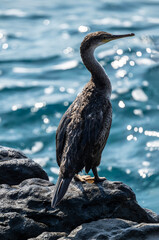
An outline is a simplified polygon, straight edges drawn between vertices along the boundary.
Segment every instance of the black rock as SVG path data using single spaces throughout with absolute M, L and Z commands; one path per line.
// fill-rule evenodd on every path
M 119 219 L 104 219 L 102 220 L 94 221 L 90 223 L 86 223 L 79 226 L 75 229 L 66 237 L 59 238 L 59 240 L 73 240 L 71 239 L 78 240 L 86 239 L 89 240 L 95 239 L 104 240 L 110 240 L 108 239 L 115 240 L 158 240 L 159 238 L 159 222 L 158 224 L 142 223 L 139 224 L 131 221 Z M 50 240 L 52 239 L 46 238 Z
M 23 240 L 40 235 L 43 232 L 64 232 L 68 234 L 76 227 L 84 223 L 104 218 L 120 218 L 140 223 L 144 222 L 150 223 L 154 223 L 158 222 L 157 215 L 151 213 L 140 207 L 136 201 L 135 196 L 131 189 L 122 183 L 105 181 L 99 184 L 84 184 L 73 182 L 70 186 L 63 200 L 56 209 L 51 209 L 51 197 L 54 187 L 55 186 L 46 180 L 38 179 L 27 179 L 20 184 L 13 187 L 6 184 L 1 185 L 0 194 L 1 203 L 0 204 L 0 210 L 1 214 L 16 213 L 23 219 L 20 221 L 15 221 L 15 227 L 13 222 L 12 227 L 7 228 L 7 234 L 11 233 L 9 239 L 16 239 L 11 236 L 15 236 L 15 229 L 16 227 L 17 240 L 22 239 L 21 236 L 22 229 L 26 225 L 21 223 L 33 220 L 29 223 L 31 229 L 39 229 L 38 233 L 24 231 Z M 13 219 L 7 218 L 7 225 L 11 226 L 10 222 Z M 2 232 L 0 227 L 0 235 L 1 237 L 4 231 L 4 228 Z M 0 225 L 4 225 L 4 220 L 1 220 Z
M 18 213 L 18 208 L 15 212 L 11 212 L 0 214 L 0 239 L 3 240 L 13 240 L 27 239 L 30 237 L 39 235 L 39 233 L 42 233 L 45 229 L 45 228 L 44 224 L 40 223 L 38 223 L 32 219 L 29 218 L 24 216 L 23 215 Z
M 42 239 L 49 240 L 56 240 L 66 235 L 66 233 L 62 232 L 43 232 L 43 233 L 38 236 L 39 237 L 27 239 L 30 240 L 44 240 Z
M 112 239 L 133 239 L 130 232 L 139 239 L 145 239 L 151 233 L 159 239 L 158 230 L 158 225 L 159 219 L 157 215 L 151 211 L 143 208 L 137 204 L 135 195 L 130 187 L 120 182 L 114 182 L 106 181 L 96 184 L 91 184 L 72 181 L 64 198 L 55 210 L 51 208 L 51 198 L 55 186 L 48 181 L 48 176 L 39 165 L 26 158 L 26 156 L 15 150 L 5 148 L 1 148 L 0 173 L 1 184 L 0 185 L 0 240 L 22 240 L 33 239 L 37 240 L 44 239 L 48 240 L 65 239 L 109 239 L 109 233 Z M 123 238 L 119 238 L 121 233 Z M 6 176 L 3 176 L 4 170 Z M 92 229 L 94 230 L 91 236 Z M 138 238 L 143 236 L 144 238 Z
M 48 180 L 48 177 L 45 171 L 41 168 L 39 164 L 36 163 L 32 160 L 27 158 L 24 154 L 19 151 L 13 149 L 0 146 L 0 184 L 4 184 L 15 185 L 21 183 L 24 179 L 35 178 L 39 178 L 43 179 Z

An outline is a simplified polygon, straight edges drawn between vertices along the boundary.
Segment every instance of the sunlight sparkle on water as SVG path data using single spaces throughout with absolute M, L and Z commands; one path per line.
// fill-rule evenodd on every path
M 2 46 L 2 50 L 3 48 L 4 50 L 8 48 L 8 43 L 4 43 Z
M 120 58 L 119 56 L 116 56 L 114 61 L 112 63 L 111 61 L 111 65 L 114 69 L 118 69 L 119 67 L 123 67 L 127 62 L 129 59 L 130 58 L 126 55 Z
M 117 52 L 118 55 L 122 55 L 123 54 L 123 50 L 122 49 L 118 49 Z
M 147 161 L 143 161 L 142 164 L 143 166 L 148 167 L 150 164 L 151 163 Z
M 127 125 L 127 130 L 131 131 L 130 130 L 132 129 L 132 126 L 131 125 Z
M 139 58 L 141 59 L 136 59 L 136 63 L 139 65 L 151 65 L 155 64 L 155 61 L 149 58 Z
M 159 150 L 159 140 L 155 140 L 157 141 L 151 141 L 146 143 L 146 145 L 149 149 L 151 151 L 155 150 Z
M 143 128 L 141 127 L 139 127 L 139 133 L 143 133 Z
M 4 35 L 2 34 L 4 33 L 0 32 L 0 39 L 2 39 Z
M 12 111 L 16 111 L 21 108 L 21 105 L 13 105 L 12 107 Z
M 46 116 L 43 120 L 44 123 L 47 124 L 51 121 L 49 120 Z
M 133 112 L 135 115 L 142 116 L 143 115 L 143 111 L 140 109 L 134 109 Z
M 135 64 L 135 62 L 133 61 L 131 61 L 129 62 L 130 66 L 134 66 Z
M 121 108 L 125 108 L 125 103 L 123 101 L 119 101 L 118 106 Z
M 59 88 L 60 92 L 64 92 L 65 91 L 65 87 L 61 87 Z
M 67 102 L 66 100 L 64 103 L 64 106 L 68 106 L 69 104 L 68 100 Z
M 74 60 L 70 61 L 68 61 L 60 64 L 54 65 L 52 68 L 55 70 L 64 70 L 71 69 L 77 67 L 78 63 L 78 61 Z
M 35 104 L 35 108 L 41 108 L 45 106 L 47 104 L 43 102 L 38 102 L 36 103 Z
M 134 100 L 142 102 L 144 102 L 148 100 L 148 96 L 146 95 L 142 89 L 138 88 L 136 90 L 135 88 L 132 92 L 132 96 L 134 99 Z
M 150 48 L 146 48 L 146 51 L 147 53 L 151 53 L 151 49 Z
M 134 127 L 134 131 L 137 132 L 138 132 L 138 127 Z
M 126 169 L 126 173 L 129 174 L 131 173 L 131 170 L 130 169 Z
M 139 169 L 138 171 L 139 175 L 143 178 L 146 178 L 148 171 L 148 169 Z
M 68 93 L 73 94 L 75 93 L 75 90 L 72 88 L 68 88 L 67 91 Z
M 55 126 L 50 126 L 46 129 L 46 133 L 48 133 L 48 134 L 56 131 L 57 129 L 57 127 Z
M 39 141 L 35 142 L 30 151 L 30 149 L 25 149 L 23 150 L 25 154 L 31 154 L 36 153 L 42 150 L 43 146 L 44 146 L 43 142 Z
M 89 29 L 89 27 L 81 25 L 80 27 L 79 25 L 78 31 L 81 32 L 87 32 Z
M 159 137 L 159 132 L 155 131 L 150 131 L 146 130 L 145 129 L 144 134 L 148 136 Z
M 127 140 L 130 141 L 132 140 L 137 141 L 137 137 L 132 135 L 133 134 L 131 134 L 127 136 Z
M 136 54 L 139 58 L 140 57 L 142 56 L 142 52 L 141 51 L 137 51 Z
M 44 102 L 39 102 L 35 103 L 34 107 L 31 108 L 31 112 L 36 112 L 41 108 L 46 106 L 46 103 Z
M 59 168 L 53 167 L 50 168 L 50 169 L 52 173 L 57 174 L 55 175 L 59 175 Z
M 123 78 L 127 73 L 125 70 L 121 69 L 117 71 L 116 76 L 116 77 L 121 78 Z
M 69 47 L 67 47 L 67 48 L 63 50 L 64 55 L 65 54 L 68 54 L 74 51 L 73 48 Z
M 132 134 L 127 136 L 127 140 L 130 141 L 133 139 L 133 135 Z
M 44 93 L 49 95 L 50 94 L 54 91 L 54 87 L 52 86 L 50 86 L 44 89 Z

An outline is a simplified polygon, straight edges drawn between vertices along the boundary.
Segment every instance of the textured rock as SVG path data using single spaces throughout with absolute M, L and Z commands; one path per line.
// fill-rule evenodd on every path
M 41 234 L 37 237 L 35 238 L 31 238 L 28 240 L 45 240 L 43 239 L 48 240 L 55 240 L 60 238 L 66 235 L 66 233 L 62 232 L 45 232 Z
M 159 223 L 157 224 L 152 224 L 140 223 L 140 224 L 130 221 L 119 219 L 104 219 L 102 220 L 94 221 L 90 223 L 80 225 L 69 234 L 68 237 L 63 237 L 58 240 L 73 240 L 71 239 L 77 240 L 84 239 L 91 240 L 95 239 L 106 240 L 108 239 L 115 240 L 158 240 L 159 238 Z
M 8 240 L 12 239 L 16 240 L 21 239 L 28 239 L 29 237 L 36 236 L 43 232 L 45 228 L 44 224 L 40 223 L 38 223 L 32 219 L 31 219 L 20 214 L 16 212 L 8 212 L 10 213 L 6 213 L 0 214 L 0 239 L 3 240 Z
M 4 184 L 15 185 L 21 183 L 23 180 L 31 178 L 41 178 L 47 180 L 48 180 L 48 177 L 44 170 L 36 163 L 32 160 L 27 158 L 24 154 L 14 149 L 4 147 L 0 146 L 0 184 Z
M 88 239 L 82 236 L 88 235 L 87 224 L 89 233 L 94 228 L 93 235 L 89 235 L 90 239 L 109 239 L 109 236 L 116 237 L 113 239 L 120 239 L 120 232 L 123 239 L 132 239 L 126 236 L 132 236 L 131 232 L 137 236 L 149 236 L 149 233 L 158 234 L 158 225 L 159 219 L 157 215 L 151 211 L 141 208 L 138 204 L 134 193 L 128 186 L 120 182 L 114 182 L 106 181 L 96 184 L 81 183 L 72 181 L 64 198 L 56 209 L 51 209 L 51 196 L 55 186 L 47 180 L 48 176 L 39 165 L 28 159 L 21 153 L 12 149 L 0 148 L 0 181 L 4 184 L 0 184 L 0 240 L 22 240 L 33 239 L 37 240 L 44 239 L 50 240 L 63 239 Z M 120 220 L 115 218 L 123 219 Z
M 21 232 L 23 232 L 23 227 L 27 225 L 21 222 L 27 223 L 30 229 L 36 229 L 36 231 L 29 231 L 27 236 L 27 231 L 24 233 L 23 240 L 37 236 L 43 232 L 63 232 L 68 233 L 78 226 L 85 222 L 89 222 L 103 218 L 121 218 L 134 221 L 139 223 L 143 222 L 154 223 L 158 221 L 157 216 L 152 214 L 141 208 L 137 203 L 134 194 L 130 188 L 119 182 L 113 182 L 105 181 L 99 184 L 90 184 L 72 183 L 69 188 L 63 200 L 57 209 L 52 209 L 50 205 L 52 192 L 55 186 L 46 180 L 38 179 L 27 179 L 20 184 L 13 187 L 6 184 L 1 184 L 0 195 L 0 212 L 5 215 L 11 213 L 18 214 L 17 218 L 21 217 L 21 220 L 15 221 L 8 217 L 5 223 L 2 218 L 0 222 L 0 226 L 9 225 L 9 228 L 6 233 L 11 234 L 9 239 L 15 239 L 11 237 L 17 234 L 16 240 L 21 239 Z M 0 236 L 3 236 L 4 230 L 0 230 Z

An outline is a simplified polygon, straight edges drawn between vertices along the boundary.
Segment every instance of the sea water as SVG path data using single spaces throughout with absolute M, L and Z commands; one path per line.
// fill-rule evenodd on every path
M 105 69 L 112 82 L 112 90 L 113 121 L 108 142 L 103 152 L 101 164 L 98 169 L 100 176 L 104 176 L 110 181 L 121 181 L 129 185 L 134 191 L 141 206 L 151 209 L 159 213 L 159 93 L 159 2 L 154 0 L 119 0 L 91 0 L 69 1 L 53 0 L 38 0 L 34 1 L 18 0 L 13 1 L 1 0 L 0 7 L 0 137 L 0 145 L 16 148 L 21 150 L 28 156 L 33 159 L 45 169 L 49 176 L 51 181 L 56 182 L 59 170 L 56 161 L 56 155 L 55 134 L 61 117 L 90 78 L 90 74 L 84 66 L 81 60 L 79 51 L 80 43 L 88 33 L 101 30 L 116 34 L 135 33 L 135 37 L 113 41 L 96 49 L 96 57 Z

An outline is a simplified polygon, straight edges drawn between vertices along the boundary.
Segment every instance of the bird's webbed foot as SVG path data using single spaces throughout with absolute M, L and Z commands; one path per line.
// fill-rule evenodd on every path
M 95 182 L 101 182 L 106 180 L 106 178 L 104 177 L 97 177 L 99 178 L 95 178 Z
M 92 177 L 89 175 L 82 175 L 76 174 L 74 177 L 75 181 L 79 181 L 83 183 L 87 182 L 88 183 L 92 184 L 93 183 L 101 182 L 107 179 L 104 177 L 99 177 L 98 174 L 94 174 L 94 177 Z M 93 174 L 94 172 L 92 168 Z

